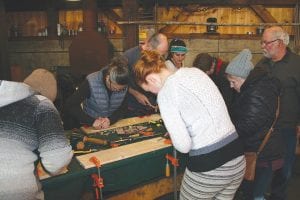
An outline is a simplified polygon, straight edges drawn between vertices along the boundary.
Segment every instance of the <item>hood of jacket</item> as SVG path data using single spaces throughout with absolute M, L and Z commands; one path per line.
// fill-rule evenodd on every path
M 33 95 L 35 93 L 26 83 L 8 81 L 0 80 L 0 108 L 10 104 L 24 99 L 28 97 Z

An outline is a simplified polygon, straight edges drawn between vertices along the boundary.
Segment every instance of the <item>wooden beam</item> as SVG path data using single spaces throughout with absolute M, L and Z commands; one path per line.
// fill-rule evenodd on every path
M 158 4 L 161 5 L 167 5 L 171 6 L 191 4 L 197 4 L 203 6 L 248 6 L 252 4 L 255 5 L 275 6 L 279 6 L 283 7 L 288 6 L 288 7 L 295 6 L 298 0 L 250 0 L 170 0 L 166 1 L 159 1 Z
M 95 0 L 84 0 L 83 3 L 83 30 L 86 31 L 96 31 L 97 29 L 97 1 Z
M 101 10 L 102 13 L 107 16 L 107 18 L 111 20 L 113 23 L 113 25 L 121 29 L 123 33 L 123 27 L 118 24 L 117 21 L 121 20 L 122 19 L 114 10 L 110 9 L 104 9 L 106 10 Z
M 123 46 L 125 51 L 126 50 L 137 45 L 138 45 L 138 25 L 136 24 L 133 24 L 129 25 L 123 25 L 123 33 L 125 37 L 123 42 L 124 46 Z M 122 0 L 123 8 L 123 16 L 124 20 L 129 20 L 133 19 L 135 20 L 137 19 L 138 7 L 138 1 L 136 0 Z
M 10 70 L 8 58 L 8 35 L 8 30 L 6 20 L 7 22 L 6 17 L 3 0 L 0 0 L 0 25 L 1 23 L 0 30 L 0 44 L 1 42 L 0 49 L 0 80 L 10 80 Z
M 146 0 L 151 4 L 157 3 L 160 6 L 182 6 L 190 4 L 197 4 L 203 6 L 241 6 L 258 5 L 262 5 L 271 7 L 275 6 L 276 7 L 294 7 L 298 0 L 163 0 L 159 1 L 155 0 Z M 46 10 L 47 0 L 4 0 L 5 11 L 33 11 Z M 98 7 L 103 9 L 121 7 L 123 0 L 97 0 Z M 75 9 L 78 8 L 79 10 L 82 6 L 81 3 L 66 3 L 65 0 L 56 0 L 56 4 L 59 9 L 64 9 L 70 6 Z M 137 0 L 139 4 L 142 0 Z
M 192 13 L 186 13 L 182 8 L 181 11 L 177 14 L 176 19 L 175 21 L 182 22 L 187 21 L 191 14 Z M 160 29 L 160 32 L 165 33 L 171 33 L 175 31 L 179 26 L 180 25 L 167 25 L 165 26 Z M 193 7 L 195 7 L 194 5 Z
M 48 36 L 53 37 L 57 36 L 57 25 L 59 22 L 59 13 L 55 6 L 55 0 L 50 0 L 48 1 L 47 10 L 47 19 L 48 25 L 47 29 L 48 33 Z
M 266 10 L 264 6 L 260 5 L 250 5 L 250 7 L 257 15 L 264 23 L 277 23 L 277 20 L 272 16 L 268 10 Z

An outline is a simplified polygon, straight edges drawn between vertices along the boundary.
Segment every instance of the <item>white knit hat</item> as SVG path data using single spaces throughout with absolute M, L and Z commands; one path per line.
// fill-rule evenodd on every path
M 252 61 L 251 63 L 252 56 L 251 51 L 248 49 L 244 49 L 230 62 L 226 68 L 225 72 L 228 74 L 246 79 L 250 72 L 254 67 Z
M 57 93 L 57 83 L 55 77 L 52 73 L 45 69 L 40 68 L 35 70 L 24 80 L 24 84 L 25 83 L 28 85 L 33 89 L 38 92 L 42 95 L 46 97 L 52 101 L 54 101 L 56 97 Z

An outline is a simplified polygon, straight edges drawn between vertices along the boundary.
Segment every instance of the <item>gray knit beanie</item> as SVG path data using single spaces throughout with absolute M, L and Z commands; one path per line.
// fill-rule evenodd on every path
M 228 74 L 246 79 L 250 72 L 254 67 L 252 61 L 251 63 L 252 56 L 251 51 L 248 49 L 244 49 L 230 62 L 226 68 L 225 72 Z

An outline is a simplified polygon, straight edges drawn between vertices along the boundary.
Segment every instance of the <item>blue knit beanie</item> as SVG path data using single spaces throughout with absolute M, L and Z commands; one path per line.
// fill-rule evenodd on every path
M 246 79 L 250 72 L 254 67 L 252 61 L 251 63 L 252 56 L 251 51 L 248 49 L 244 49 L 230 62 L 226 68 L 225 72 L 228 74 Z

